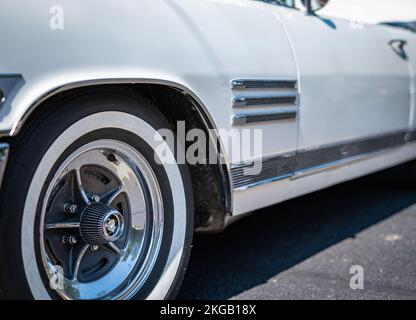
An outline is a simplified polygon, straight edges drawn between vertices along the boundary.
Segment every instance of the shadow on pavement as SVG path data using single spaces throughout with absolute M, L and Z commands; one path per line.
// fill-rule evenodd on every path
M 272 277 L 327 248 L 347 238 L 352 237 L 360 231 L 385 219 L 416 202 L 416 188 L 396 178 L 404 175 L 404 167 L 399 167 L 340 185 L 274 206 L 261 210 L 231 226 L 222 233 L 214 235 L 195 235 L 194 246 L 188 271 L 178 298 L 183 299 L 227 299 L 265 282 Z

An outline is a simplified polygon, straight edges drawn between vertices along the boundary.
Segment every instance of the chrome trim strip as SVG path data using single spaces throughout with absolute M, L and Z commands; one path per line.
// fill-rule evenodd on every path
M 246 97 L 237 97 L 233 99 L 233 107 L 240 107 L 259 106 L 282 105 L 292 105 L 296 104 L 297 100 L 297 95 L 291 95 L 289 96 L 268 96 Z
M 386 151 L 390 149 L 382 149 L 377 151 L 369 153 L 366 153 L 339 160 L 337 160 L 327 163 L 304 169 L 305 170 L 296 171 L 295 174 L 290 177 L 291 180 L 295 180 L 304 177 L 331 170 L 360 161 L 361 160 L 367 159 L 372 156 L 376 155 L 378 153 Z
M 5 143 L 0 143 L 0 190 L 1 188 L 2 182 L 4 175 L 7 163 L 9 152 L 9 144 Z
M 255 162 L 238 164 L 231 167 L 231 172 L 234 188 L 245 189 L 261 184 L 265 181 L 269 182 L 291 177 L 293 174 L 295 166 L 295 153 L 288 153 L 275 157 L 269 157 L 261 160 L 261 162 Z M 249 173 L 257 173 L 259 164 L 261 164 L 260 173 L 251 175 Z
M 297 114 L 297 110 L 293 109 L 294 110 L 285 110 L 272 112 L 244 113 L 239 113 L 233 116 L 232 120 L 232 124 L 236 126 L 262 122 L 267 122 L 285 120 L 296 119 Z
M 265 184 L 278 181 L 287 179 L 291 179 L 293 176 L 293 174 L 285 174 L 287 175 L 282 175 L 266 179 L 267 180 L 255 181 L 245 185 L 237 186 L 234 189 L 234 191 L 241 191 L 245 190 Z
M 296 160 L 296 170 L 298 171 L 333 162 L 356 156 L 361 154 L 374 152 L 380 150 L 401 145 L 407 142 L 408 140 L 407 136 L 409 132 L 407 131 L 403 131 L 384 135 L 351 141 L 345 142 L 341 144 L 326 146 L 316 149 L 298 150 Z
M 364 139 L 359 139 L 342 143 L 311 149 L 300 150 L 295 153 L 274 156 L 259 160 L 263 166 L 259 174 L 255 175 L 244 175 L 243 169 L 250 166 L 250 164 L 231 166 L 231 174 L 233 181 L 233 187 L 235 191 L 243 190 L 263 184 L 287 178 L 296 179 L 313 174 L 329 170 L 364 159 L 374 155 L 378 152 L 402 146 L 408 143 L 416 142 L 416 130 L 397 132 L 375 136 Z M 285 163 L 280 159 L 285 158 Z M 289 162 L 292 165 L 288 166 Z
M 297 80 L 284 80 L 272 79 L 268 80 L 260 79 L 236 79 L 231 81 L 231 88 L 234 89 L 291 89 L 297 89 Z

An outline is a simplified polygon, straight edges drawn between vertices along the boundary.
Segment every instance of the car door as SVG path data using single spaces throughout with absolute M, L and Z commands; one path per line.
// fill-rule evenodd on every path
M 331 18 L 317 15 L 307 15 L 299 11 L 287 12 L 276 7 L 276 12 L 284 24 L 293 47 L 299 71 L 300 108 L 299 117 L 299 135 L 298 147 L 299 151 L 319 148 L 367 138 L 407 129 L 409 125 L 410 99 L 410 76 L 407 62 L 389 45 L 390 37 L 381 27 L 363 24 L 356 24 L 346 20 Z M 345 150 L 342 155 L 348 155 L 349 151 Z

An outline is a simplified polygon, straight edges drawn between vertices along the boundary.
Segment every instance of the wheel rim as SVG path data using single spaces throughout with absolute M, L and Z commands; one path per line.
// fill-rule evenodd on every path
M 43 266 L 49 279 L 56 279 L 58 272 L 58 287 L 53 289 L 64 299 L 122 299 L 131 297 L 141 289 L 151 273 L 159 252 L 162 239 L 164 218 L 161 192 L 153 171 L 143 156 L 135 149 L 120 141 L 106 139 L 94 141 L 79 148 L 63 161 L 47 188 L 41 212 L 40 227 L 40 249 Z

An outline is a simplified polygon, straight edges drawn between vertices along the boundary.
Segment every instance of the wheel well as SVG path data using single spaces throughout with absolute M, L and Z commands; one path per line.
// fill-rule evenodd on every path
M 176 132 L 177 126 L 177 121 L 185 121 L 186 131 L 195 128 L 201 129 L 206 133 L 206 137 L 211 137 L 210 129 L 215 129 L 202 107 L 188 92 L 168 85 L 154 84 L 130 84 L 108 84 L 83 86 L 60 91 L 50 95 L 38 105 L 34 109 L 26 119 L 22 127 L 23 131 L 32 125 L 36 125 L 53 106 L 60 102 L 69 100 L 79 95 L 92 94 L 96 91 L 108 90 L 115 91 L 131 96 L 141 95 L 152 101 L 166 117 Z M 219 232 L 225 228 L 227 215 L 231 212 L 231 192 L 227 167 L 218 158 L 216 164 L 202 164 L 188 165 L 190 170 L 194 194 L 195 215 L 195 222 L 196 230 L 200 232 Z M 215 139 L 207 139 L 210 148 L 214 148 L 217 152 L 218 157 L 222 157 L 220 143 Z M 193 142 L 185 142 L 190 144 Z

